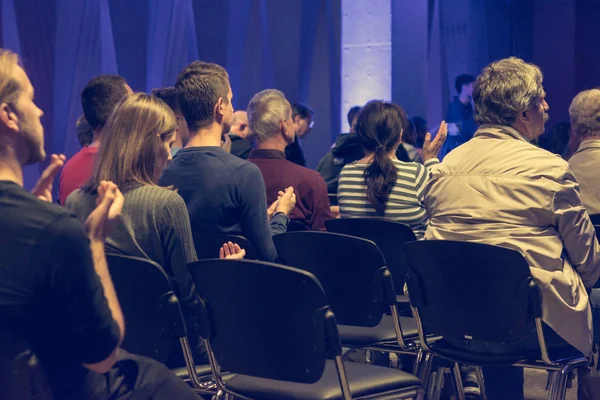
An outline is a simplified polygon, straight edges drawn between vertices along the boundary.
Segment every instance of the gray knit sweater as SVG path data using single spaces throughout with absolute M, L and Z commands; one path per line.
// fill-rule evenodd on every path
M 186 265 L 197 260 L 191 231 L 190 222 L 185 202 L 177 193 L 171 190 L 155 186 L 138 186 L 123 192 L 124 204 L 119 223 L 107 238 L 106 243 L 107 250 L 121 254 L 145 258 L 153 261 L 159 264 L 171 278 L 173 288 L 183 300 L 189 299 L 194 291 L 194 286 Z M 96 196 L 79 189 L 67 197 L 66 206 L 76 214 L 77 218 L 83 222 L 96 206 Z

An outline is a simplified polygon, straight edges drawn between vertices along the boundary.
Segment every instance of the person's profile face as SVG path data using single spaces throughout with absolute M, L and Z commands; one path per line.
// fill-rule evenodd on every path
M 295 131 L 296 135 L 300 138 L 303 138 L 308 135 L 312 129 L 314 122 L 310 117 L 306 119 L 303 119 L 298 116 L 296 116 L 295 123 Z
M 174 131 L 164 139 L 158 149 L 158 153 L 156 158 L 155 181 L 158 181 L 162 173 L 168 162 L 172 160 L 171 150 L 176 138 L 176 132 Z
M 185 119 L 181 113 L 176 113 L 177 125 L 177 134 L 181 138 L 183 146 L 184 145 L 188 142 L 189 137 L 189 130 L 186 122 Z
M 19 136 L 19 151 L 26 151 L 24 165 L 36 163 L 43 160 L 46 155 L 44 148 L 44 130 L 40 120 L 44 113 L 34 102 L 34 89 L 25 71 L 19 65 L 15 69 L 15 78 L 19 83 L 21 90 L 16 101 L 12 106 L 12 110 L 18 118 Z
M 473 82 L 470 83 L 465 85 L 463 85 L 463 93 L 464 95 L 472 97 L 473 91 Z
M 234 110 L 232 101 L 233 95 L 231 87 L 229 87 L 229 91 L 227 96 L 228 102 L 228 103 L 225 107 L 225 111 L 223 115 L 223 118 L 224 132 L 229 132 L 231 128 L 233 120 L 233 116 Z

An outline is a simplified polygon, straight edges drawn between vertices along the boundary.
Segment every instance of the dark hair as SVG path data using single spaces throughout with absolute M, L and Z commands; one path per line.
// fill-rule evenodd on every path
M 415 116 L 410 120 L 414 127 L 416 136 L 416 148 L 422 148 L 424 143 L 424 139 L 428 130 L 427 122 L 424 118 L 419 116 Z
M 196 131 L 209 125 L 214 121 L 214 108 L 220 98 L 227 105 L 229 101 L 228 97 L 230 86 L 228 72 L 221 66 L 213 63 L 209 63 L 201 61 L 194 61 L 180 72 L 177 78 L 175 86 L 177 91 L 178 103 L 182 114 L 186 121 L 190 131 Z
M 152 90 L 152 95 L 160 99 L 166 103 L 174 112 L 180 112 L 177 95 L 177 90 L 171 86 L 172 87 L 157 88 Z
M 291 103 L 292 111 L 292 119 L 295 119 L 296 116 L 300 116 L 301 119 L 305 120 L 310 119 L 314 116 L 314 112 L 308 105 L 301 103 L 293 103 L 292 105 Z
M 463 85 L 467 85 L 473 82 L 476 80 L 474 76 L 469 74 L 460 74 L 455 80 L 455 87 L 456 91 L 460 94 L 462 90 Z
M 348 123 L 351 127 L 352 125 L 352 123 L 355 118 L 359 113 L 361 111 L 362 107 L 358 106 L 355 106 L 351 107 L 347 115 Z
M 126 87 L 127 83 L 123 77 L 112 75 L 100 75 L 91 79 L 81 93 L 81 103 L 85 117 L 93 130 L 95 130 L 103 127 L 115 106 L 127 93 Z
M 364 172 L 364 179 L 367 190 L 367 198 L 370 203 L 380 215 L 384 214 L 389 195 L 397 178 L 397 172 L 394 164 L 387 153 L 400 143 L 400 136 L 408 121 L 407 113 L 396 104 L 379 100 L 375 100 L 368 103 L 364 106 L 359 115 L 356 127 L 356 132 L 364 149 L 369 152 L 374 152 L 373 158 Z
M 92 143 L 93 139 L 93 131 L 91 127 L 85 118 L 82 114 L 76 121 L 76 132 L 79 143 L 83 147 L 87 146 Z

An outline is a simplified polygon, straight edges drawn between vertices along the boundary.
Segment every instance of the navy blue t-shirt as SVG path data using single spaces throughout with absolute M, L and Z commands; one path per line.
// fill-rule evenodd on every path
M 289 219 L 283 214 L 276 214 L 270 224 L 267 215 L 266 190 L 262 174 L 256 165 L 226 152 L 221 147 L 191 147 L 180 150 L 164 171 L 159 181 L 160 186 L 174 186 L 185 201 L 190 217 L 193 236 L 221 233 L 245 236 L 256 250 L 261 260 L 273 262 L 277 261 L 277 253 L 272 238 L 272 233 L 285 232 Z

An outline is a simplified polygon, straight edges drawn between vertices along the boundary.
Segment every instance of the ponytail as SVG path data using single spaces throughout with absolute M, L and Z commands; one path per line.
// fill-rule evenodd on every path
M 386 150 L 383 146 L 379 146 L 376 150 L 373 158 L 371 162 L 365 170 L 364 174 L 364 178 L 367 189 L 366 192 L 368 201 L 382 217 L 384 215 L 388 199 L 394 184 L 397 178 L 397 171 L 391 159 Z

